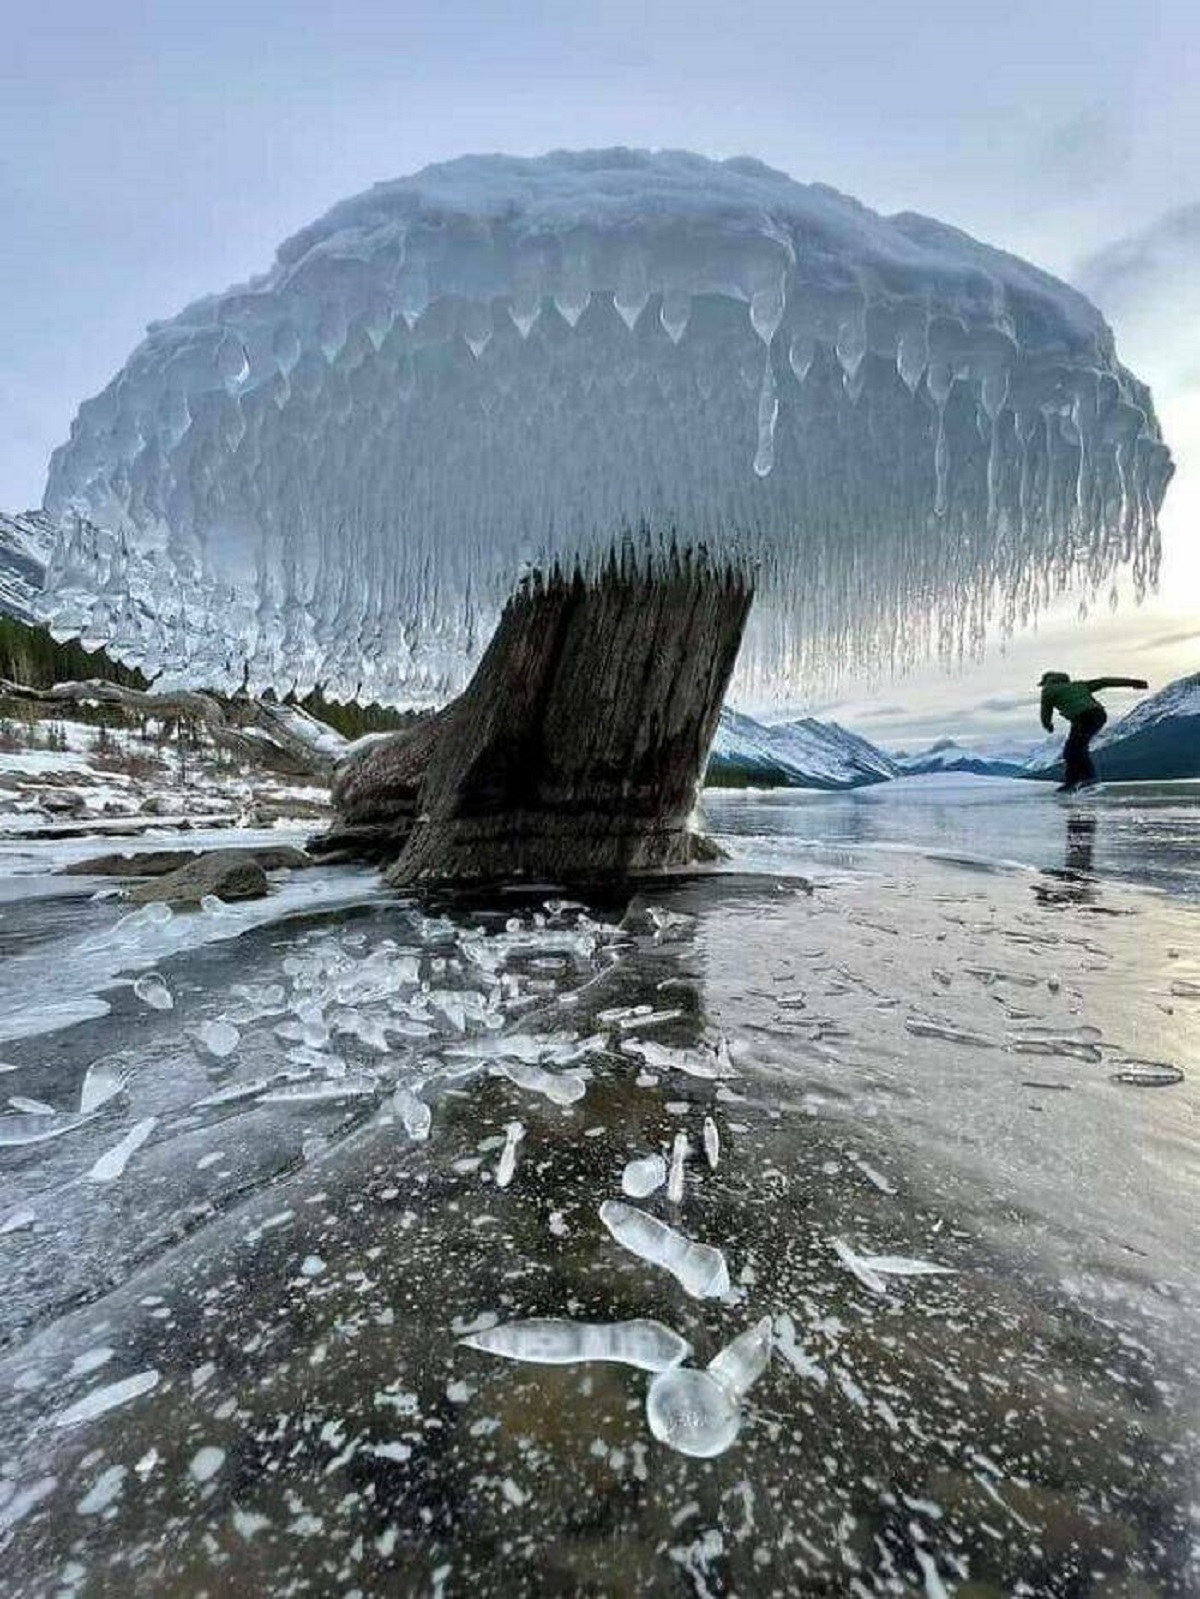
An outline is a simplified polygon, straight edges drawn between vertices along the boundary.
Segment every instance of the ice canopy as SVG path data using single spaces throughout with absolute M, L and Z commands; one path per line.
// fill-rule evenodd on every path
M 411 705 L 443 701 L 465 682 L 513 585 L 530 569 L 602 563 L 617 544 L 648 561 L 666 543 L 703 548 L 752 572 L 758 594 L 735 685 L 762 698 L 790 697 L 848 661 L 899 664 L 932 648 L 952 653 L 1030 614 L 1069 584 L 1098 585 L 1125 562 L 1144 586 L 1156 572 L 1158 508 L 1172 469 L 1146 388 L 1118 362 L 1110 329 L 1086 298 L 1035 267 L 919 214 L 884 217 L 824 185 L 802 184 L 753 160 L 617 149 L 526 158 L 466 155 L 343 201 L 283 244 L 270 271 L 154 325 L 109 386 L 84 404 L 50 466 L 45 505 L 62 527 L 50 574 L 50 622 L 176 683 L 305 689 Z

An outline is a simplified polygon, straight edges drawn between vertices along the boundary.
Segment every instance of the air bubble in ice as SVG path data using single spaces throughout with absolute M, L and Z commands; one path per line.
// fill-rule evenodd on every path
M 888 1290 L 886 1278 L 890 1276 L 909 1277 L 954 1275 L 953 1268 L 911 1257 L 885 1255 L 861 1254 L 839 1239 L 833 1241 L 833 1249 L 843 1264 L 866 1287 L 877 1294 L 885 1294 Z

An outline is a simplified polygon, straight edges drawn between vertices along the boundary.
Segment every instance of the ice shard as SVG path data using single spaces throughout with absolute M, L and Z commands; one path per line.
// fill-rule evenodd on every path
M 772 1318 L 766 1317 L 744 1332 L 715 1356 L 704 1372 L 681 1366 L 656 1376 L 648 1389 L 646 1405 L 648 1423 L 654 1436 L 678 1452 L 697 1458 L 712 1458 L 730 1447 L 741 1427 L 741 1399 L 769 1364 L 772 1347 Z
M 716 1170 L 720 1155 L 720 1134 L 716 1122 L 709 1116 L 705 1116 L 703 1124 L 703 1146 L 710 1169 Z
M 615 544 L 704 546 L 752 581 L 757 599 L 738 665 L 743 688 L 791 694 L 849 660 L 886 663 L 976 643 L 988 622 L 1023 618 L 1071 583 L 1097 584 L 1126 562 L 1141 585 L 1155 577 L 1158 510 L 1171 470 L 1147 389 L 1118 361 L 1110 329 L 1085 297 L 1036 268 L 929 217 L 878 214 L 823 185 L 801 183 L 752 160 L 618 149 L 521 158 L 470 155 L 366 190 L 287 239 L 265 273 L 154 324 L 112 383 L 84 404 L 51 462 L 44 504 L 61 529 L 50 567 L 47 615 L 60 635 L 79 635 L 167 682 L 305 690 L 435 705 L 462 689 L 521 573 L 603 569 Z
M 519 1088 L 545 1096 L 550 1102 L 560 1106 L 568 1106 L 583 1098 L 587 1089 L 587 1081 L 580 1072 L 567 1070 L 555 1073 L 549 1072 L 538 1066 L 519 1060 L 499 1059 L 490 1068 L 493 1074 L 506 1078 Z
M 459 1340 L 467 1346 L 518 1361 L 551 1364 L 569 1364 L 593 1361 L 623 1363 L 648 1372 L 661 1372 L 680 1364 L 692 1350 L 688 1341 L 656 1320 L 640 1319 L 609 1323 L 590 1323 L 551 1318 L 533 1318 L 489 1328 Z
M 840 1239 L 834 1239 L 831 1245 L 843 1265 L 866 1287 L 873 1292 L 884 1295 L 888 1292 L 887 1277 L 941 1276 L 954 1274 L 953 1268 L 910 1257 L 862 1254 Z
M 632 1159 L 623 1168 L 621 1180 L 622 1192 L 631 1198 L 642 1199 L 653 1193 L 665 1183 L 668 1175 L 666 1162 L 660 1154 L 654 1154 Z
M 667 1184 L 667 1198 L 671 1204 L 678 1205 L 682 1202 L 685 1182 L 685 1164 L 690 1152 L 689 1139 L 683 1131 L 676 1133 L 673 1141 L 672 1152 Z
M 526 1129 L 520 1121 L 507 1123 L 504 1144 L 497 1167 L 495 1180 L 498 1187 L 507 1188 L 512 1182 L 516 1169 L 518 1148 L 525 1136 Z
M 151 1116 L 140 1121 L 115 1145 L 98 1158 L 86 1175 L 92 1182 L 105 1183 L 114 1181 L 123 1174 L 131 1158 L 151 1135 L 157 1123 L 157 1117 Z
M 690 1296 L 697 1298 L 721 1297 L 731 1290 L 726 1259 L 720 1249 L 691 1239 L 642 1210 L 619 1201 L 607 1200 L 599 1208 L 600 1219 L 615 1241 L 634 1255 L 669 1272 Z

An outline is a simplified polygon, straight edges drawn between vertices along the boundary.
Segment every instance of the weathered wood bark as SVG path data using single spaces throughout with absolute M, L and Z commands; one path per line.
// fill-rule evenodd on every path
M 514 595 L 470 684 L 458 700 L 414 729 L 370 748 L 341 771 L 333 792 L 340 821 L 325 842 L 329 848 L 393 859 L 387 877 L 396 887 L 431 881 L 468 881 L 526 876 L 557 880 L 662 869 L 696 860 L 704 844 L 687 826 L 752 597 L 743 578 L 685 555 L 649 571 L 615 560 L 600 578 L 533 578 Z

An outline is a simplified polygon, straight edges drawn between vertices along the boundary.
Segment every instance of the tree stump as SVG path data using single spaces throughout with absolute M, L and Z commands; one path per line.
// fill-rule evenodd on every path
M 647 566 L 626 555 L 592 578 L 555 573 L 526 580 L 509 601 L 475 675 L 459 699 L 412 729 L 371 746 L 339 772 L 333 795 L 339 820 L 319 848 L 392 861 L 386 877 L 394 886 L 523 878 L 593 878 L 663 869 L 705 858 L 704 842 L 688 825 L 753 594 L 743 576 L 688 553 Z

